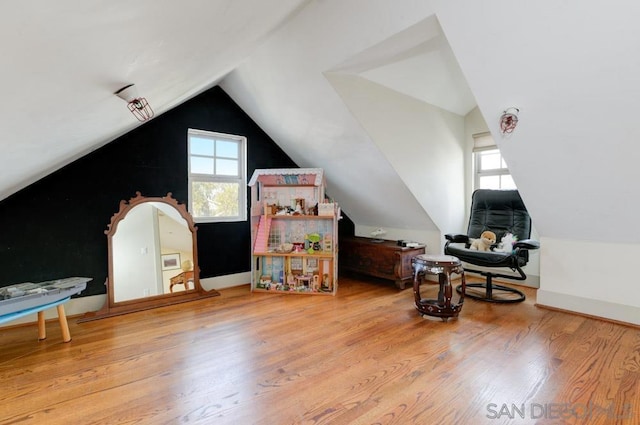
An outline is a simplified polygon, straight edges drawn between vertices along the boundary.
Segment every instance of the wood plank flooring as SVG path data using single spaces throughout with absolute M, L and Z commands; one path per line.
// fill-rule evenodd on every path
M 250 293 L 248 286 L 223 290 L 219 297 L 79 324 L 70 318 L 71 343 L 62 343 L 58 323 L 48 322 L 46 341 L 38 342 L 36 326 L 0 329 L 0 424 L 334 424 L 640 424 L 640 329 L 535 307 L 535 289 L 524 288 L 528 298 L 524 303 L 497 306 L 467 299 L 459 319 L 446 322 L 420 317 L 414 308 L 411 288 L 400 292 L 391 282 L 342 277 L 337 297 Z M 437 285 L 423 286 L 422 297 L 436 295 Z

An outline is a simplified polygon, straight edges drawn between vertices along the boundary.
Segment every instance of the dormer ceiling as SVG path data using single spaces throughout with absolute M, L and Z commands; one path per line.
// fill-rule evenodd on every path
M 352 73 L 403 94 L 462 116 L 466 116 L 477 105 L 452 51 L 435 17 L 431 16 L 399 33 L 350 60 L 348 64 L 335 71 Z

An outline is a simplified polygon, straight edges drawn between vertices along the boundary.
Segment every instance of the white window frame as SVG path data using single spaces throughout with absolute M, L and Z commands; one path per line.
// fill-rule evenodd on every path
M 195 222 L 200 223 L 231 222 L 247 221 L 247 139 L 243 136 L 193 129 L 188 129 L 187 142 L 188 184 L 188 201 L 189 211 L 192 215 Z M 201 155 L 191 155 L 191 136 L 227 141 L 238 143 L 239 151 L 239 165 L 238 175 L 231 176 L 225 175 L 218 175 L 214 172 L 210 174 L 202 174 L 192 173 L 191 168 L 191 161 L 192 157 L 201 157 Z M 236 216 L 221 216 L 207 217 L 197 216 L 194 214 L 192 190 L 193 184 L 198 182 L 231 183 L 238 183 L 238 210 L 239 214 Z M 215 163 L 215 158 L 225 158 L 217 155 L 214 151 L 213 156 L 208 158 L 213 158 Z
M 474 144 L 473 153 L 474 175 L 474 189 L 480 189 L 480 177 L 493 176 L 509 176 L 512 178 L 510 171 L 498 147 L 495 143 L 490 133 L 473 134 Z M 502 167 L 488 170 L 481 170 L 481 155 L 489 151 L 495 151 L 499 154 Z M 502 190 L 502 181 L 500 187 Z

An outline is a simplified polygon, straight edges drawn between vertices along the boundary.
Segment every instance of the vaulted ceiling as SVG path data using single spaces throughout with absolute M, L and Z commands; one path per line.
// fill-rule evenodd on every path
M 0 200 L 51 172 L 140 125 L 113 92 L 133 82 L 159 115 L 217 83 L 301 166 L 325 167 L 329 181 L 329 192 L 357 224 L 437 231 L 461 230 L 465 209 L 465 118 L 476 106 L 501 148 L 541 235 L 559 238 L 619 242 L 640 241 L 640 228 L 631 226 L 639 201 L 635 194 L 635 182 L 639 180 L 637 140 L 640 132 L 633 119 L 639 108 L 635 95 L 640 91 L 640 28 L 634 18 L 640 15 L 640 5 L 630 1 L 597 2 L 572 0 L 535 2 L 451 0 L 196 0 L 188 2 L 65 0 L 54 2 L 38 0 L 6 4 L 0 17 L 0 32 L 3 42 L 0 118 Z M 512 105 L 521 109 L 519 126 L 510 137 L 501 137 L 497 125 L 501 112 Z

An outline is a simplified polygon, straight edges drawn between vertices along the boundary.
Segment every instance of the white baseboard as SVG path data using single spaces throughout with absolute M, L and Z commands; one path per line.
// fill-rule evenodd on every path
M 603 301 L 595 299 L 586 298 L 560 293 L 539 289 L 537 292 L 537 300 L 536 304 L 542 307 L 546 307 L 579 313 L 585 315 L 592 316 L 635 325 L 640 325 L 640 308 L 638 307 Z
M 242 272 L 244 273 L 239 273 L 215 277 L 210 278 L 206 278 L 200 279 L 201 286 L 206 290 L 217 290 L 237 286 L 245 285 L 250 283 L 251 279 L 251 272 Z

